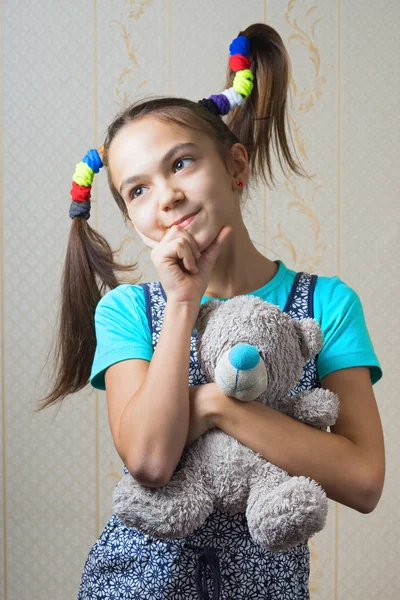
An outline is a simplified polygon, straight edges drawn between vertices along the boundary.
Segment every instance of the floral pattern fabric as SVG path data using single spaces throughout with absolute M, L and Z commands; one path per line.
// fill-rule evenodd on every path
M 283 552 L 273 553 L 255 544 L 250 537 L 244 514 L 228 515 L 216 510 L 196 532 L 186 538 L 169 540 L 154 538 L 124 524 L 114 513 L 89 553 L 83 572 L 77 600 L 105 599 L 110 600 L 196 600 L 207 597 L 217 600 L 307 600 L 309 596 L 308 588 L 309 570 L 309 551 L 307 542 Z M 313 316 L 313 292 L 317 276 L 303 273 L 297 273 L 285 310 L 293 318 L 299 319 Z M 145 292 L 148 318 L 152 333 L 152 344 L 155 349 L 161 330 L 166 300 L 165 292 L 159 282 L 142 284 Z M 220 594 L 216 595 L 212 572 L 209 568 L 204 575 L 209 595 L 199 596 L 195 575 L 198 566 L 199 552 L 203 547 L 212 549 L 218 557 L 222 586 Z M 293 395 L 320 385 L 318 379 L 315 359 L 311 359 L 304 368 L 302 378 L 292 391 Z M 196 343 L 196 331 L 192 333 L 189 372 L 189 385 L 200 385 L 207 382 L 197 360 Z

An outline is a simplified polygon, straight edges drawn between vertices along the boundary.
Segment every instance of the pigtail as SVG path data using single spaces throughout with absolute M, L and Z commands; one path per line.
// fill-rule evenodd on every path
M 249 161 L 251 170 L 256 179 L 262 179 L 267 185 L 271 182 L 275 185 L 272 167 L 271 142 L 275 148 L 275 154 L 284 173 L 286 164 L 296 175 L 307 176 L 302 167 L 295 161 L 289 148 L 287 132 L 289 125 L 286 120 L 287 106 L 287 99 L 290 77 L 290 59 L 283 42 L 276 30 L 265 24 L 253 24 L 238 34 L 246 37 L 250 43 L 250 50 L 251 70 L 254 76 L 254 87 L 243 105 L 229 112 L 226 117 L 226 123 L 232 132 L 246 148 L 249 154 Z M 225 88 L 229 88 L 232 84 L 235 73 L 229 66 Z
M 50 392 L 44 398 L 39 400 L 35 412 L 62 401 L 68 395 L 80 391 L 88 384 L 96 346 L 94 319 L 96 306 L 103 295 L 120 284 L 115 272 L 131 272 L 137 269 L 138 263 L 131 265 L 120 265 L 114 258 L 119 250 L 114 252 L 105 238 L 88 224 L 89 211 L 84 211 L 83 201 L 79 205 L 76 200 L 71 203 L 70 216 L 74 215 L 72 221 L 62 274 L 60 308 L 58 318 L 58 329 L 46 363 L 50 362 L 53 376 Z M 80 190 L 81 196 L 85 190 Z

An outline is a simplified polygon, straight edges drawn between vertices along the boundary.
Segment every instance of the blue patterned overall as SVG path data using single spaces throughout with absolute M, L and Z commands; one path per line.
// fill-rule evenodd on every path
M 308 600 L 309 551 L 307 542 L 280 553 L 273 553 L 255 544 L 250 537 L 244 513 L 229 516 L 216 510 L 197 531 L 188 537 L 170 540 L 153 538 L 125 525 L 114 513 L 90 552 L 85 565 L 77 600 L 101 599 L 174 600 Z M 313 317 L 313 294 L 317 276 L 298 272 L 284 310 L 294 319 Z M 146 297 L 147 314 L 152 333 L 152 343 L 154 349 L 160 334 L 166 300 L 165 293 L 159 282 L 142 284 Z M 291 395 L 319 386 L 315 357 L 305 365 L 301 380 L 292 391 Z M 189 386 L 207 383 L 197 361 L 195 331 L 191 343 L 189 375 Z

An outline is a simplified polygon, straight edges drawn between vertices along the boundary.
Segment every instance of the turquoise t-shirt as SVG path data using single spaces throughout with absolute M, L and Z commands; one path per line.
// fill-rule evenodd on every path
M 382 371 L 371 341 L 365 320 L 361 302 L 356 292 L 337 277 L 320 277 L 317 281 L 314 294 L 314 317 L 320 325 L 324 336 L 324 345 L 318 356 L 317 369 L 320 380 L 333 371 L 350 367 L 365 366 L 370 368 L 372 385 L 382 377 Z M 144 291 L 140 285 L 121 284 L 101 298 L 95 310 L 96 349 L 90 379 L 91 386 L 105 391 L 104 372 L 112 364 L 129 359 L 142 359 L 150 361 L 153 354 L 151 332 L 147 318 Z M 295 271 L 288 269 L 282 261 L 277 261 L 279 267 L 274 277 L 264 286 L 249 294 L 257 296 L 284 309 L 296 275 Z M 203 295 L 201 304 L 211 299 Z

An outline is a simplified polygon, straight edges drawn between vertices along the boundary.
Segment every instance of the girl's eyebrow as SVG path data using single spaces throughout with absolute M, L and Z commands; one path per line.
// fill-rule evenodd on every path
M 191 150 L 198 149 L 197 145 L 190 142 L 184 143 L 179 143 L 172 147 L 164 156 L 159 163 L 164 167 L 176 153 L 182 151 L 187 151 Z M 122 194 L 123 189 L 129 185 L 143 179 L 146 176 L 142 175 L 133 175 L 123 181 L 121 184 L 119 192 Z

